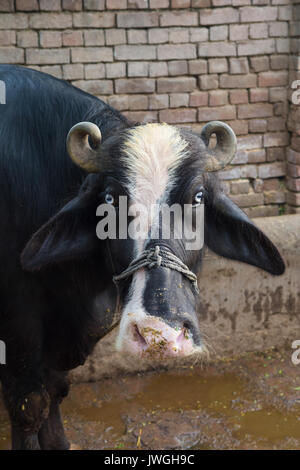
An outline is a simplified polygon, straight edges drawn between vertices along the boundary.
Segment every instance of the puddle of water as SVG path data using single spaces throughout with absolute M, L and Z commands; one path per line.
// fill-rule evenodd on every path
M 82 384 L 73 386 L 70 395 L 64 402 L 62 409 L 67 431 L 72 439 L 77 439 L 82 448 L 95 448 L 108 435 L 108 447 L 116 448 L 121 439 L 125 449 L 128 431 L 124 418 L 125 414 L 138 426 L 142 416 L 147 424 L 151 415 L 159 415 L 159 419 L 163 424 L 167 413 L 172 411 L 174 419 L 174 433 L 176 433 L 176 415 L 191 411 L 200 415 L 204 412 L 211 417 L 212 423 L 221 422 L 232 441 L 232 448 L 239 442 L 247 442 L 248 448 L 254 448 L 262 442 L 264 446 L 272 448 L 288 438 L 300 441 L 300 419 L 297 413 L 280 411 L 256 399 L 256 390 L 249 389 L 248 384 L 236 375 L 232 374 L 205 375 L 202 370 L 194 370 L 193 374 L 187 373 L 176 374 L 172 373 L 104 381 L 98 384 Z M 0 406 L 0 449 L 9 449 L 9 424 Z M 210 448 L 211 430 L 205 445 L 201 444 L 193 448 Z M 216 428 L 216 436 L 221 436 L 222 430 Z M 200 420 L 201 426 L 205 436 L 206 430 Z

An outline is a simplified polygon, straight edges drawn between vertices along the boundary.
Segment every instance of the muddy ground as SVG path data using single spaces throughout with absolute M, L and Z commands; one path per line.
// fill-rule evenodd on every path
M 272 349 L 265 352 L 251 353 L 203 366 L 191 366 L 181 370 L 157 373 L 149 373 L 104 380 L 100 383 L 89 383 L 73 385 L 69 396 L 63 404 L 63 416 L 68 437 L 75 447 L 86 449 L 300 449 L 300 363 L 297 367 L 291 363 L 292 349 L 277 350 Z M 9 428 L 6 413 L 0 401 L 0 449 L 8 449 L 10 445 Z

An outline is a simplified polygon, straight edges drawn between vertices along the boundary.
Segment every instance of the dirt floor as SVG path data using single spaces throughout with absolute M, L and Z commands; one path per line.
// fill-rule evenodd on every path
M 273 349 L 262 353 L 251 353 L 235 358 L 228 359 L 202 367 L 189 367 L 183 370 L 161 373 L 150 373 L 113 379 L 106 379 L 99 383 L 92 383 L 73 385 L 69 396 L 63 404 L 64 422 L 68 437 L 75 447 L 86 449 L 300 449 L 300 365 L 296 366 L 291 363 L 292 350 L 281 350 Z M 10 445 L 8 420 L 2 405 L 0 403 L 0 449 L 8 449 Z

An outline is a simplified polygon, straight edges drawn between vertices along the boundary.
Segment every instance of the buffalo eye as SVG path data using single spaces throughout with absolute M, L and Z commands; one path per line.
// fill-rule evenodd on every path
M 115 199 L 113 195 L 108 193 L 108 194 L 105 195 L 105 201 L 107 204 L 114 205 L 115 201 Z
M 193 203 L 193 207 L 195 207 L 199 205 L 200 205 L 203 200 L 204 194 L 202 190 L 201 190 L 197 192 L 194 197 Z

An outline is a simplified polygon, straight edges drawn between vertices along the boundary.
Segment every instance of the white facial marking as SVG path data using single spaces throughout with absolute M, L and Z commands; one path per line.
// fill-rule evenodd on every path
M 146 239 L 136 240 L 135 253 L 136 257 L 142 251 L 150 228 L 157 224 L 159 210 L 155 211 L 151 210 L 155 204 L 164 202 L 175 183 L 174 172 L 180 161 L 188 155 L 187 149 L 188 143 L 181 137 L 177 128 L 166 124 L 147 124 L 132 128 L 128 131 L 129 136 L 123 147 L 124 156 L 123 161 L 127 167 L 130 183 L 129 191 L 133 205 L 142 205 L 148 213 L 148 225 L 142 229 Z M 147 277 L 145 270 L 139 270 L 133 277 L 130 292 L 130 301 L 124 306 L 117 343 L 117 349 L 123 349 L 129 334 L 128 329 L 133 322 L 140 323 L 148 316 L 143 307 L 143 298 Z M 141 222 L 137 216 L 134 221 L 137 226 Z

